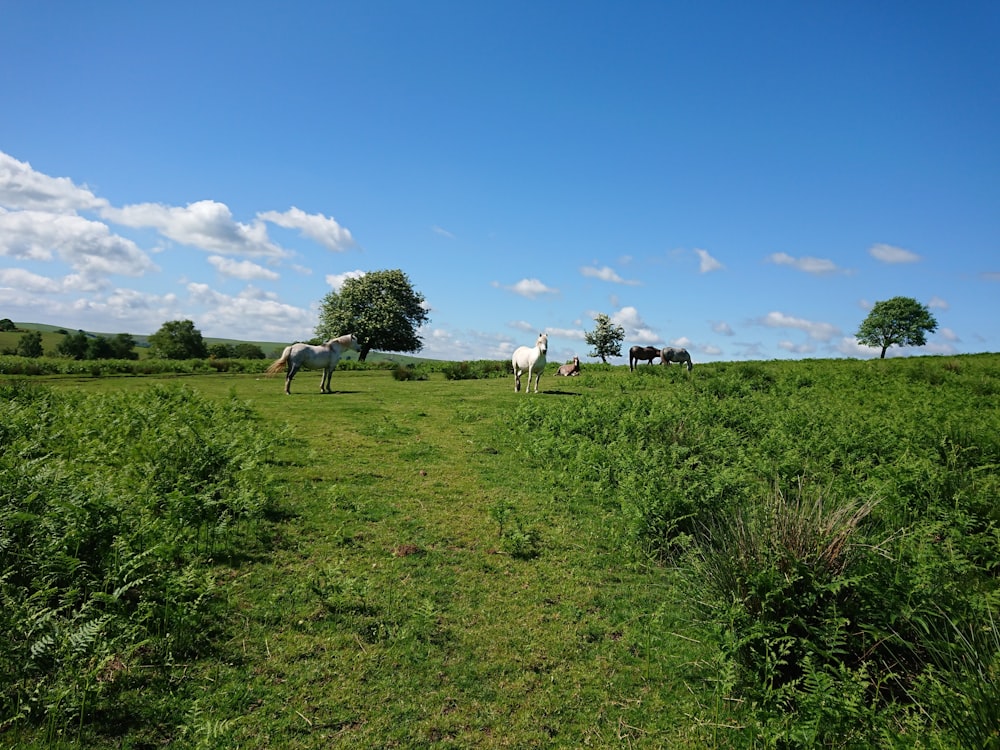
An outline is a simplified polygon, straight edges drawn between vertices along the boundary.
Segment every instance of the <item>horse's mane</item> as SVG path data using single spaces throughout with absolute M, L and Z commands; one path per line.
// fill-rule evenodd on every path
M 325 347 L 329 347 L 336 343 L 342 346 L 349 346 L 354 336 L 353 334 L 348 334 L 327 340 L 323 345 Z

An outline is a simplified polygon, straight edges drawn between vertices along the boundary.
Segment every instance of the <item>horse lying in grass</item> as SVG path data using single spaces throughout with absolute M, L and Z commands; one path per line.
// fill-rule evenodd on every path
M 648 361 L 651 365 L 653 360 L 661 355 L 661 349 L 651 346 L 632 346 L 629 351 L 629 361 L 630 371 L 633 371 L 637 365 L 639 360 Z
M 526 371 L 528 376 L 525 393 L 530 390 L 533 373 L 535 377 L 534 393 L 538 392 L 539 380 L 546 363 L 547 343 L 547 335 L 540 332 L 534 347 L 520 346 L 513 353 L 511 362 L 515 376 L 515 393 L 520 391 L 522 373 Z
M 683 348 L 666 347 L 661 350 L 661 364 L 668 365 L 672 362 L 686 364 L 687 370 L 691 372 L 693 365 L 690 355 L 687 350 Z
M 568 377 L 573 376 L 579 376 L 581 370 L 578 356 L 574 356 L 572 364 L 564 364 L 559 367 L 555 374 L 555 375 Z
M 301 343 L 296 343 L 285 348 L 282 354 L 266 371 L 267 376 L 271 376 L 287 367 L 285 382 L 285 393 L 290 395 L 290 383 L 300 368 L 324 370 L 321 380 L 321 393 L 330 393 L 330 382 L 331 376 L 345 349 L 359 351 L 359 344 L 354 334 L 350 334 L 331 339 L 318 346 Z

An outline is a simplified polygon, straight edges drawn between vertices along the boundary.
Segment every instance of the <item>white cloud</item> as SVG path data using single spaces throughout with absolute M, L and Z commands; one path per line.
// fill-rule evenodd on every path
M 634 280 L 626 280 L 621 277 L 611 268 L 607 266 L 601 267 L 585 266 L 580 268 L 581 274 L 586 277 L 598 279 L 604 281 L 629 285 L 637 285 L 641 282 Z
M 129 276 L 139 276 L 156 268 L 148 256 L 132 241 L 114 234 L 105 224 L 72 214 L 50 213 L 32 210 L 9 212 L 0 209 L 0 255 L 26 260 L 53 260 L 53 252 L 80 273 L 90 276 L 101 274 L 119 274 Z
M 67 313 L 57 306 L 49 311 L 57 320 L 65 314 L 71 321 L 85 315 L 92 322 L 86 327 L 97 330 L 118 330 L 136 333 L 153 333 L 166 321 L 191 317 L 178 308 L 178 297 L 173 294 L 157 295 L 131 289 L 118 288 L 105 297 L 95 296 L 75 300 Z
M 891 264 L 908 263 L 916 262 L 920 260 L 920 256 L 908 250 L 886 244 L 873 244 L 868 252 L 874 258 L 882 262 Z
M 135 204 L 117 208 L 108 208 L 101 212 L 103 217 L 110 221 L 124 226 L 153 228 L 168 238 L 185 245 L 217 253 L 244 255 L 255 257 L 286 257 L 289 253 L 268 238 L 266 226 L 262 221 L 246 224 L 235 221 L 227 205 L 213 200 L 203 200 L 181 207 L 150 203 Z
M 331 250 L 338 252 L 344 251 L 354 246 L 355 242 L 349 230 L 341 226 L 334 218 L 319 214 L 309 214 L 293 206 L 288 211 L 281 213 L 274 211 L 263 212 L 258 214 L 258 218 L 288 229 L 298 229 L 301 234 L 314 240 Z
M 806 332 L 812 339 L 826 342 L 840 334 L 840 330 L 834 325 L 827 323 L 811 321 L 786 315 L 780 312 L 772 311 L 758 321 L 761 325 L 776 328 L 791 328 Z
M 441 236 L 445 237 L 449 239 L 455 239 L 455 235 L 449 231 L 436 225 L 432 227 L 432 231 L 437 234 Z
M 725 321 L 716 321 L 712 322 L 712 331 L 720 335 L 731 336 L 735 334 L 731 326 Z
M 571 329 L 565 328 L 547 327 L 544 331 L 552 337 L 564 338 L 583 341 L 585 338 L 585 331 L 581 329 Z
M 502 288 L 524 297 L 532 299 L 545 294 L 559 294 L 558 289 L 548 287 L 542 282 L 536 278 L 527 278 L 521 280 L 510 286 L 506 286 L 502 285 L 497 282 L 493 282 L 494 287 Z
M 800 354 L 807 354 L 815 352 L 815 346 L 807 342 L 806 343 L 796 344 L 787 340 L 782 340 L 776 345 L 780 348 L 791 353 Z
M 780 252 L 769 255 L 766 260 L 777 265 L 787 265 L 804 272 L 818 275 L 835 273 L 841 270 L 831 260 L 806 256 L 796 258 L 785 253 Z
M 56 213 L 70 213 L 80 210 L 99 209 L 107 205 L 107 201 L 96 197 L 89 189 L 75 185 L 69 178 L 55 178 L 35 171 L 28 162 L 22 162 L 0 150 L 0 206 L 16 209 L 39 210 Z
M 330 274 L 325 277 L 326 282 L 334 291 L 339 292 L 346 280 L 350 278 L 360 278 L 364 276 L 366 272 L 359 269 L 353 271 L 349 271 L 341 274 Z
M 870 358 L 879 356 L 881 352 L 880 347 L 870 347 L 859 343 L 855 337 L 850 336 L 840 338 L 836 345 L 836 350 L 843 355 L 851 357 Z
M 251 287 L 241 294 L 234 296 L 223 294 L 202 283 L 190 283 L 187 287 L 191 303 L 201 308 L 195 317 L 201 330 L 226 330 L 232 337 L 250 340 L 274 340 L 283 341 L 292 338 L 308 337 L 308 333 L 315 327 L 315 315 L 308 310 L 280 302 L 274 295 L 263 293 Z
M 929 341 L 925 346 L 917 348 L 916 346 L 908 350 L 918 354 L 947 355 L 953 355 L 958 353 L 956 348 L 949 343 L 945 343 L 934 341 Z
M 634 343 L 643 345 L 657 343 L 661 340 L 659 334 L 644 322 L 634 306 L 626 306 L 608 316 L 614 324 L 622 326 L 625 330 L 627 338 Z
M 951 329 L 946 327 L 938 329 L 938 335 L 947 341 L 959 342 L 960 340 L 959 336 Z
M 695 253 L 699 256 L 700 261 L 699 268 L 700 273 L 708 273 L 714 271 L 721 270 L 725 268 L 723 264 L 714 258 L 705 249 L 695 249 Z
M 950 306 L 947 301 L 937 296 L 933 296 L 928 303 L 928 307 L 934 309 L 948 310 Z
M 516 330 L 524 332 L 537 332 L 536 327 L 527 321 L 520 320 L 508 323 L 508 326 Z
M 280 278 L 279 274 L 250 261 L 237 261 L 220 256 L 210 256 L 207 261 L 218 270 L 222 275 L 247 281 L 255 279 L 268 280 L 276 280 Z
M 10 269 L 0 269 L 0 287 L 6 287 L 11 289 L 34 294 L 51 294 L 63 291 L 63 285 L 53 279 L 35 274 L 23 269 L 14 268 Z

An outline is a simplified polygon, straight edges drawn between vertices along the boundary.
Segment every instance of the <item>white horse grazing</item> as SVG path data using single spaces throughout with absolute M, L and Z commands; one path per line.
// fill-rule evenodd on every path
M 690 355 L 687 350 L 683 348 L 666 347 L 661 350 L 661 364 L 668 365 L 672 362 L 685 364 L 689 373 L 693 367 Z
M 360 348 L 357 340 L 353 333 L 329 340 L 319 346 L 297 343 L 286 347 L 281 356 L 266 371 L 268 377 L 287 367 L 285 383 L 285 393 L 290 395 L 290 385 L 293 378 L 300 368 L 315 369 L 324 369 L 321 381 L 321 393 L 330 393 L 330 378 L 344 350 L 348 348 L 358 352 Z
M 521 384 L 521 374 L 526 371 L 528 376 L 525 393 L 530 391 L 532 374 L 534 373 L 535 379 L 534 392 L 537 393 L 539 380 L 546 363 L 547 341 L 547 334 L 540 333 L 534 347 L 521 346 L 514 351 L 511 360 L 515 376 L 515 392 L 519 392 Z

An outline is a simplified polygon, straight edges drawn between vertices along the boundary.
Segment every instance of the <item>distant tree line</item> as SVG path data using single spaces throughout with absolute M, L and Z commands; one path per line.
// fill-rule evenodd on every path
M 258 345 L 250 343 L 219 343 L 207 345 L 200 332 L 190 320 L 165 322 L 148 340 L 150 358 L 179 360 L 192 359 L 265 359 L 267 355 Z M 112 337 L 90 334 L 82 330 L 71 333 L 62 328 L 55 332 L 64 335 L 56 346 L 56 355 L 78 361 L 89 360 L 138 360 L 138 354 L 135 350 L 138 344 L 132 334 L 120 333 Z M 30 358 L 44 357 L 42 333 L 36 330 L 23 331 L 15 348 L 4 350 L 0 353 Z M 13 322 L 3 318 L 0 322 L 0 332 L 15 332 L 19 330 Z
M 210 357 L 216 359 L 265 359 L 267 355 L 258 345 L 249 343 L 238 343 L 234 344 L 220 343 L 216 343 L 208 346 L 208 352 Z
M 133 360 L 138 359 L 138 354 L 134 351 L 136 343 L 133 337 L 127 333 L 120 333 L 110 338 L 102 336 L 89 335 L 79 329 L 76 333 L 66 334 L 56 347 L 57 354 L 77 360 L 89 360 L 116 359 Z

